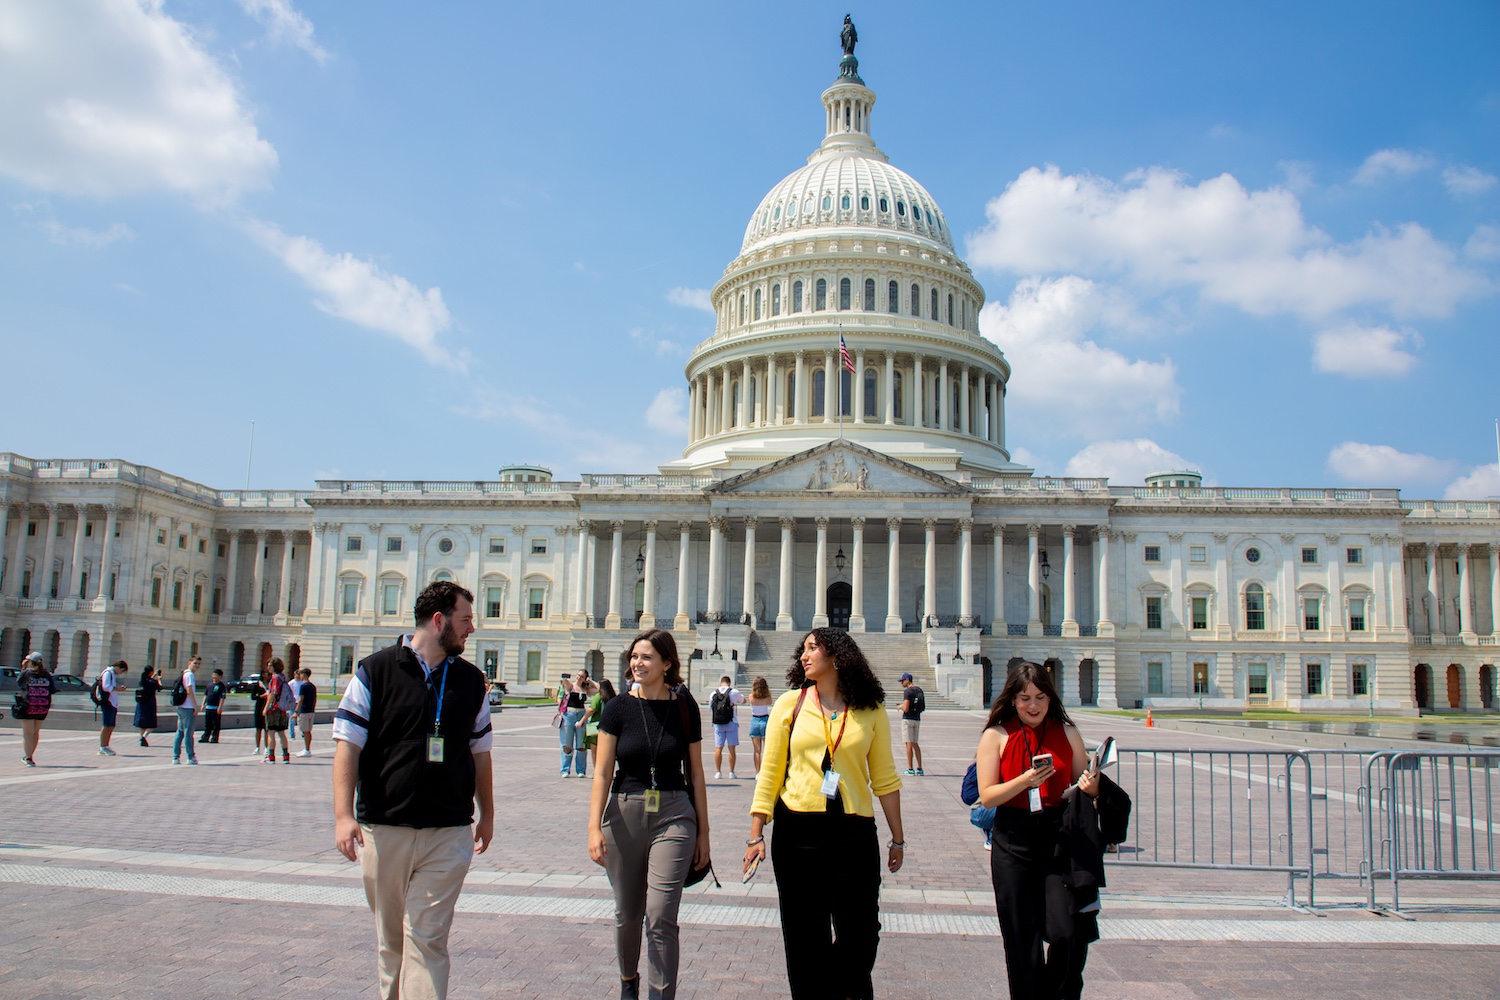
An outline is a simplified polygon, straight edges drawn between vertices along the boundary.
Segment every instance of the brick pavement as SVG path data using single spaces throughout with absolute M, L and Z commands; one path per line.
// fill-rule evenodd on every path
M 331 756 L 326 741 L 313 759 L 266 766 L 250 757 L 246 736 L 228 732 L 219 747 L 201 747 L 203 767 L 170 766 L 170 744 L 143 749 L 117 736 L 117 759 L 97 758 L 88 733 L 44 733 L 36 771 L 0 764 L 0 909 L 7 917 L 0 943 L 0 997 L 367 997 L 374 977 L 370 914 L 357 902 L 357 870 L 333 851 L 327 797 Z M 1093 948 L 1087 973 L 1089 998 L 1362 996 L 1400 990 L 1413 996 L 1495 997 L 1500 976 L 1500 947 L 1418 944 L 1415 930 L 1494 932 L 1499 909 L 1491 887 L 1457 883 L 1416 885 L 1402 894 L 1420 920 L 1409 924 L 1357 912 L 1358 885 L 1319 886 L 1320 902 L 1344 905 L 1313 918 L 1276 906 L 1285 879 L 1270 875 L 1135 869 L 1116 864 L 1106 899 L 1105 940 Z M 545 711 L 512 709 L 497 720 L 496 774 L 499 821 L 495 846 L 475 863 L 463 909 L 519 907 L 522 912 L 461 912 L 453 936 L 455 997 L 613 997 L 616 991 L 609 921 L 576 914 L 608 911 L 608 889 L 584 850 L 588 782 L 556 777 L 556 745 Z M 981 840 L 957 802 L 957 777 L 969 760 L 980 721 L 966 712 L 930 716 L 924 733 L 929 776 L 909 781 L 902 798 L 911 852 L 906 869 L 885 881 L 882 906 L 888 920 L 875 977 L 880 995 L 911 999 L 1005 995 L 998 939 L 986 933 L 944 933 L 945 920 L 972 930 L 994 916 Z M 690 894 L 692 906 L 724 905 L 684 930 L 681 996 L 725 999 L 786 995 L 778 931 L 716 922 L 774 917 L 774 889 L 768 865 L 753 884 Z M 728 873 L 740 853 L 752 783 L 711 782 L 715 853 Z M 1213 740 L 1099 716 L 1081 720 L 1087 734 L 1124 731 L 1129 745 L 1201 746 Z M 1244 927 L 1282 934 L 1332 934 L 1332 944 L 1216 941 L 1216 930 Z M 18 732 L 0 728 L 0 762 L 18 758 Z M 1196 937 L 1182 941 L 1140 940 L 1162 928 Z M 1388 943 L 1354 943 L 1378 932 Z

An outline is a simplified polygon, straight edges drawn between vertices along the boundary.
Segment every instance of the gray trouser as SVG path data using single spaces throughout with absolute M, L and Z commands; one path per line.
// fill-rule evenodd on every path
M 605 810 L 602 826 L 607 849 L 605 866 L 614 892 L 616 907 L 615 942 L 621 978 L 633 978 L 638 972 L 643 920 L 647 938 L 647 981 L 649 1000 L 673 1000 L 676 994 L 679 959 L 678 913 L 685 880 L 691 864 L 697 837 L 696 815 L 688 791 L 662 791 L 659 813 L 646 814 L 644 793 L 613 793 Z

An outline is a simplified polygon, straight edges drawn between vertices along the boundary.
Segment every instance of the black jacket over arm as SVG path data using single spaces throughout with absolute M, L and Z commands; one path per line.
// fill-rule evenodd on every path
M 1078 911 L 1098 900 L 1099 889 L 1105 885 L 1104 846 L 1122 842 L 1127 835 L 1131 802 L 1129 795 L 1107 776 L 1101 773 L 1099 794 L 1096 800 L 1080 792 L 1073 794 L 1064 805 L 1062 828 L 1062 849 L 1067 851 L 1070 864 L 1068 881 L 1074 897 L 1078 939 L 1087 942 L 1098 940 L 1097 912 L 1082 913 Z

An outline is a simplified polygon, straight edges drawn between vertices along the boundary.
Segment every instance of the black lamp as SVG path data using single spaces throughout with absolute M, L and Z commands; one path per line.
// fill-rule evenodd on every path
M 635 566 L 637 570 L 638 577 L 643 576 L 645 563 L 644 548 L 642 547 L 638 550 L 638 554 L 635 560 Z
M 842 572 L 846 565 L 847 559 L 841 545 L 835 555 L 834 559 L 835 565 L 838 571 Z
M 964 659 L 961 654 L 961 630 L 955 630 L 955 652 L 952 659 L 953 663 L 963 663 Z
M 1042 549 L 1039 553 L 1039 561 L 1041 573 L 1045 580 L 1049 577 L 1051 568 L 1046 550 Z

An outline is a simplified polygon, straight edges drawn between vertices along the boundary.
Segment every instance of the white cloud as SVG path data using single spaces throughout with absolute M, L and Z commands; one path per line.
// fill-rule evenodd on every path
M 93 248 L 103 247 L 120 240 L 133 240 L 135 235 L 131 229 L 122 223 L 115 223 L 105 230 L 94 230 L 84 227 L 68 227 L 52 219 L 42 223 L 52 243 L 62 246 L 83 246 Z
M 685 438 L 688 428 L 686 391 L 680 387 L 669 387 L 659 391 L 645 411 L 645 422 L 647 426 L 662 433 L 676 435 Z
M 437 286 L 422 291 L 404 277 L 388 273 L 371 261 L 361 260 L 348 253 L 330 254 L 313 238 L 288 235 L 272 224 L 254 220 L 244 223 L 247 232 L 320 296 L 313 303 L 323 312 L 371 330 L 391 334 L 419 351 L 431 364 L 464 371 L 470 359 L 466 351 L 454 352 L 438 344 L 438 335 L 450 327 L 451 318 Z
M 1483 171 L 1475 167 L 1466 165 L 1446 167 L 1442 173 L 1442 180 L 1449 193 L 1456 196 L 1477 195 L 1492 188 L 1497 182 L 1496 176 Z
M 1138 438 L 1131 440 L 1108 440 L 1091 443 L 1072 457 L 1067 463 L 1064 475 L 1071 477 L 1107 477 L 1113 485 L 1143 485 L 1146 476 L 1156 472 L 1198 469 L 1198 465 L 1176 453 L 1169 451 L 1150 439 Z
M 1368 156 L 1353 177 L 1354 184 L 1375 185 L 1390 179 L 1404 179 L 1435 166 L 1431 155 L 1399 148 L 1389 148 L 1376 151 Z
M 710 289 L 679 287 L 671 288 L 666 294 L 667 300 L 675 305 L 703 310 L 711 314 L 714 312 L 710 296 Z
M 1341 479 L 1357 485 L 1376 487 L 1407 487 L 1414 484 L 1433 484 L 1443 481 L 1454 473 L 1458 463 L 1421 454 L 1403 453 L 1388 445 L 1376 445 L 1346 441 L 1331 449 L 1327 462 L 1328 471 Z
M 1092 435 L 1171 418 L 1178 412 L 1181 390 L 1176 381 L 1176 367 L 1169 359 L 1158 362 L 1132 359 L 1083 337 L 1086 332 L 1099 324 L 1127 325 L 1134 320 L 1129 304 L 1084 278 L 1070 276 L 1054 279 L 1027 278 L 1016 285 L 1008 303 L 989 302 L 980 312 L 980 332 L 1004 350 L 1016 374 L 1008 388 L 1008 398 L 1018 412 L 1030 407 L 1045 411 L 1048 428 Z M 1058 400 L 1057 386 L 1068 386 L 1066 402 Z
M 1452 500 L 1471 500 L 1500 499 L 1500 467 L 1494 463 L 1474 468 L 1467 474 L 1451 482 L 1445 489 L 1444 498 Z
M 1479 225 L 1465 244 L 1463 251 L 1465 256 L 1475 260 L 1488 261 L 1500 260 L 1500 228 L 1493 225 Z
M 633 328 L 628 332 L 631 339 L 639 345 L 654 353 L 657 358 L 670 358 L 682 356 L 687 351 L 680 344 L 669 339 L 659 337 L 651 331 L 641 328 Z
M 1204 299 L 1260 314 L 1287 312 L 1318 319 L 1352 306 L 1384 305 L 1399 315 L 1447 316 L 1459 301 L 1491 290 L 1485 277 L 1459 265 L 1455 251 L 1414 222 L 1389 230 L 1377 227 L 1360 239 L 1338 244 L 1304 221 L 1299 200 L 1285 188 L 1249 191 L 1228 173 L 1194 185 L 1160 167 L 1132 174 L 1121 184 L 1086 175 L 1065 175 L 1051 166 L 1026 170 L 986 207 L 988 224 L 968 240 L 968 254 L 975 265 L 1022 274 L 1114 274 L 1157 289 L 1195 288 Z
M 98 196 L 161 190 L 183 192 L 204 200 L 219 200 L 265 184 L 277 166 L 276 150 L 260 136 L 231 79 L 186 26 L 163 13 L 159 2 L 128 0 L 79 0 L 73 3 L 0 4 L 0 161 L 0 172 L 37 189 Z
M 1359 378 L 1403 376 L 1417 364 L 1417 357 L 1402 348 L 1421 342 L 1413 331 L 1399 331 L 1383 326 L 1368 328 L 1352 324 L 1319 332 L 1314 339 L 1314 365 L 1319 371 Z
M 313 36 L 314 28 L 310 20 L 294 8 L 290 0 L 238 0 L 245 12 L 266 27 L 267 38 L 272 42 L 292 44 L 301 49 L 320 63 L 325 62 L 329 54 L 315 43 Z

